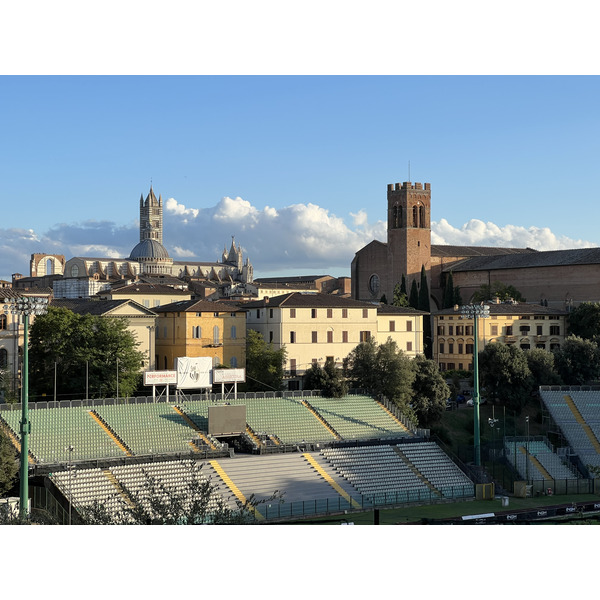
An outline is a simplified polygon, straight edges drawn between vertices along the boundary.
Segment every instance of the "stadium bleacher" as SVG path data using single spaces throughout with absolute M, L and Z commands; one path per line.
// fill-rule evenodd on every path
M 97 501 L 113 512 L 135 500 L 148 477 L 152 477 L 168 491 L 185 487 L 190 471 L 198 467 L 214 486 L 215 500 L 233 508 L 250 497 L 266 504 L 258 507 L 256 518 L 284 518 L 390 504 L 474 496 L 474 485 L 434 443 L 425 443 L 377 401 L 366 396 L 350 396 L 340 399 L 323 398 L 312 394 L 305 396 L 228 398 L 227 404 L 245 404 L 247 427 L 260 436 L 278 441 L 277 453 L 264 453 L 266 446 L 254 443 L 247 434 L 245 440 L 253 443 L 256 454 L 233 453 L 208 434 L 208 409 L 210 405 L 222 404 L 222 400 L 207 397 L 177 398 L 171 403 L 147 399 L 109 400 L 39 408 L 32 406 L 30 412 L 32 430 L 30 447 L 37 466 L 45 467 L 56 487 L 78 509 Z M 20 410 L 4 407 L 0 412 L 0 419 L 18 440 Z M 197 449 L 212 438 L 219 447 L 218 452 L 199 454 Z M 282 493 L 283 503 L 271 497 L 274 492 Z

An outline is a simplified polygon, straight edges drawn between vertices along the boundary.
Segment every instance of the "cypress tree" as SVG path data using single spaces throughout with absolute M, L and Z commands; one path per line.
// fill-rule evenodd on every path
M 423 264 L 421 272 L 421 281 L 418 302 L 418 309 L 425 312 L 430 313 L 430 303 L 427 279 L 426 271 Z M 423 316 L 423 343 L 424 353 L 427 358 L 432 358 L 432 353 L 431 316 L 429 314 Z
M 419 294 L 417 286 L 416 281 L 414 278 L 411 285 L 411 289 L 409 299 L 409 305 L 414 308 L 418 310 L 419 300 Z

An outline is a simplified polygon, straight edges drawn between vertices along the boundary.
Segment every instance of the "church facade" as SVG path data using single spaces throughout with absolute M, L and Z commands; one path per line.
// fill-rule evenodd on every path
M 464 304 L 470 302 L 472 296 L 483 285 L 492 285 L 496 282 L 514 286 L 529 302 L 566 310 L 582 302 L 600 302 L 600 248 L 589 248 L 551 251 L 537 251 L 530 248 L 517 248 L 435 245 L 431 245 L 431 184 L 405 182 L 387 185 L 387 242 L 374 240 L 357 252 L 351 264 L 352 296 L 355 300 L 378 301 L 384 296 L 391 302 L 395 285 L 405 277 L 408 291 L 414 279 L 419 286 L 422 267 L 426 270 L 432 313 L 442 309 L 445 286 L 451 273 L 453 285 L 458 287 Z

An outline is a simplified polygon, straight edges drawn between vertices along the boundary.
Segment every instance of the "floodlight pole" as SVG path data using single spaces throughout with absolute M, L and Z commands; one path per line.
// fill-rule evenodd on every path
M 19 519 L 27 520 L 28 514 L 29 488 L 28 481 L 29 436 L 31 429 L 28 412 L 28 400 L 29 396 L 28 385 L 28 343 L 29 316 L 46 313 L 47 299 L 43 298 L 34 298 L 26 296 L 8 299 L 7 304 L 4 305 L 4 309 L 17 316 L 17 338 L 18 336 L 18 317 L 23 316 L 24 332 L 22 379 L 21 396 L 22 414 L 20 426 L 21 439 L 20 474 L 20 494 Z
M 480 405 L 479 382 L 478 353 L 478 318 L 488 318 L 490 306 L 482 304 L 473 304 L 462 306 L 461 311 L 463 318 L 472 318 L 474 323 L 473 331 L 474 335 L 474 345 L 473 364 L 474 386 L 473 400 L 474 414 L 474 462 L 476 466 L 481 466 L 480 429 Z

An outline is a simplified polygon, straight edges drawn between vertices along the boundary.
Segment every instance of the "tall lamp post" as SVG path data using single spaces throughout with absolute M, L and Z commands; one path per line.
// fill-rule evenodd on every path
M 490 306 L 482 304 L 475 304 L 465 305 L 460 308 L 462 318 L 466 318 L 473 319 L 474 327 L 473 326 L 474 342 L 473 364 L 474 384 L 473 404 L 474 408 L 474 461 L 476 466 L 481 466 L 480 435 L 480 406 L 479 383 L 478 356 L 478 318 L 488 318 L 490 315 Z
M 28 339 L 29 317 L 44 314 L 47 309 L 48 299 L 22 296 L 17 298 L 9 298 L 4 306 L 5 311 L 23 317 L 24 331 L 21 399 L 22 409 L 22 416 L 20 425 L 21 441 L 20 472 L 20 504 L 19 515 L 22 520 L 26 519 L 28 514 L 28 499 L 29 495 L 28 482 L 28 468 L 29 436 L 31 429 L 28 412 L 28 400 L 29 396 L 28 385 Z

